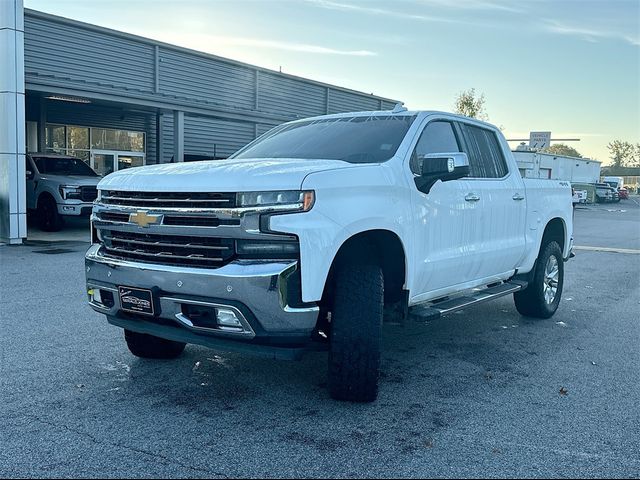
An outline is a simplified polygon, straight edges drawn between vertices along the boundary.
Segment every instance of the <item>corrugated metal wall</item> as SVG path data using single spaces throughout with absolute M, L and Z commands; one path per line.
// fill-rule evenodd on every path
M 258 107 L 263 110 L 297 116 L 301 118 L 326 114 L 326 94 L 327 88 L 319 85 L 281 76 L 282 75 L 261 72 L 259 76 L 258 89 Z
M 100 87 L 127 92 L 139 91 L 152 94 L 154 83 L 154 65 L 153 46 L 129 39 L 125 39 L 50 20 L 32 17 L 27 13 L 25 17 L 25 72 L 29 80 L 36 78 L 55 79 L 82 88 Z
M 194 101 L 208 101 L 212 103 L 250 110 L 254 108 L 255 73 L 249 68 L 212 60 L 208 58 L 197 56 L 181 51 L 171 51 L 160 47 L 159 58 L 159 94 Z
M 217 156 L 226 156 L 283 121 L 330 113 L 394 108 L 395 101 L 262 69 L 257 67 L 54 16 L 26 9 L 25 14 L 25 76 L 27 89 L 45 92 L 53 89 L 101 99 L 98 103 L 118 102 L 125 106 L 119 110 L 97 106 L 59 103 L 49 109 L 49 122 L 141 130 L 147 133 L 147 163 L 155 163 L 156 108 L 160 111 L 185 110 L 185 153 L 212 155 L 215 143 Z M 162 161 L 169 161 L 173 154 L 173 116 L 164 113 L 162 130 Z M 149 110 L 149 114 L 129 112 L 131 108 Z

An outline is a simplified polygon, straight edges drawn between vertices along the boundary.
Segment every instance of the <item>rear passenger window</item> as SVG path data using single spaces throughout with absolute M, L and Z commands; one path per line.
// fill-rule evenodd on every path
M 444 121 L 432 121 L 426 126 L 421 135 L 411 158 L 410 166 L 413 173 L 417 175 L 421 174 L 421 162 L 426 154 L 460 152 L 459 146 L 451 123 Z
M 496 135 L 493 131 L 472 125 L 464 124 L 460 124 L 464 143 L 463 149 L 469 158 L 470 168 L 470 177 L 477 178 L 501 178 L 507 175 L 508 169 L 499 143 Z

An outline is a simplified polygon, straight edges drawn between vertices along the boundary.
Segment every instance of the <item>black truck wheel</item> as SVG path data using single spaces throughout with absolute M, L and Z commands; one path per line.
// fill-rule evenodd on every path
M 559 305 L 563 288 L 564 264 L 560 247 L 557 242 L 551 241 L 542 246 L 531 282 L 525 290 L 514 293 L 515 306 L 519 313 L 525 316 L 539 318 L 549 318 L 554 315 Z
M 383 307 L 384 287 L 382 270 L 379 266 L 366 264 L 346 264 L 336 270 L 334 300 L 331 321 L 328 382 L 330 394 L 334 399 L 357 402 L 372 402 L 377 398 L 381 350 L 381 329 L 383 317 Z
M 124 333 L 128 348 L 133 355 L 143 358 L 160 359 L 170 359 L 177 358 L 183 351 L 186 345 L 185 343 L 177 342 L 156 337 L 151 335 L 134 332 L 125 329 Z
M 37 212 L 39 225 L 42 230 L 51 232 L 58 231 L 63 227 L 63 217 L 58 213 L 57 206 L 55 199 L 48 194 L 44 194 L 38 201 Z

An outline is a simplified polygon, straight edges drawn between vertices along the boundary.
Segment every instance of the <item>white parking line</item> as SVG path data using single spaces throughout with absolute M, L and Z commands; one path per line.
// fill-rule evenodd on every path
M 580 250 L 595 251 L 615 253 L 634 254 L 640 254 L 640 250 L 635 249 L 613 248 L 609 247 L 589 246 L 574 246 L 573 248 L 576 250 Z

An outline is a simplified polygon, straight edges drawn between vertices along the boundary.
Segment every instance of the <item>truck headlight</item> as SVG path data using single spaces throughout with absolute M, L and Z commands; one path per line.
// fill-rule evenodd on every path
M 286 206 L 288 210 L 297 211 L 307 211 L 311 209 L 315 200 L 315 195 L 313 191 L 267 191 L 263 192 L 242 192 L 237 194 L 237 207 L 281 207 Z
M 67 199 L 81 199 L 81 188 L 78 186 L 72 186 L 64 185 L 59 187 L 59 191 L 62 198 L 66 200 Z

